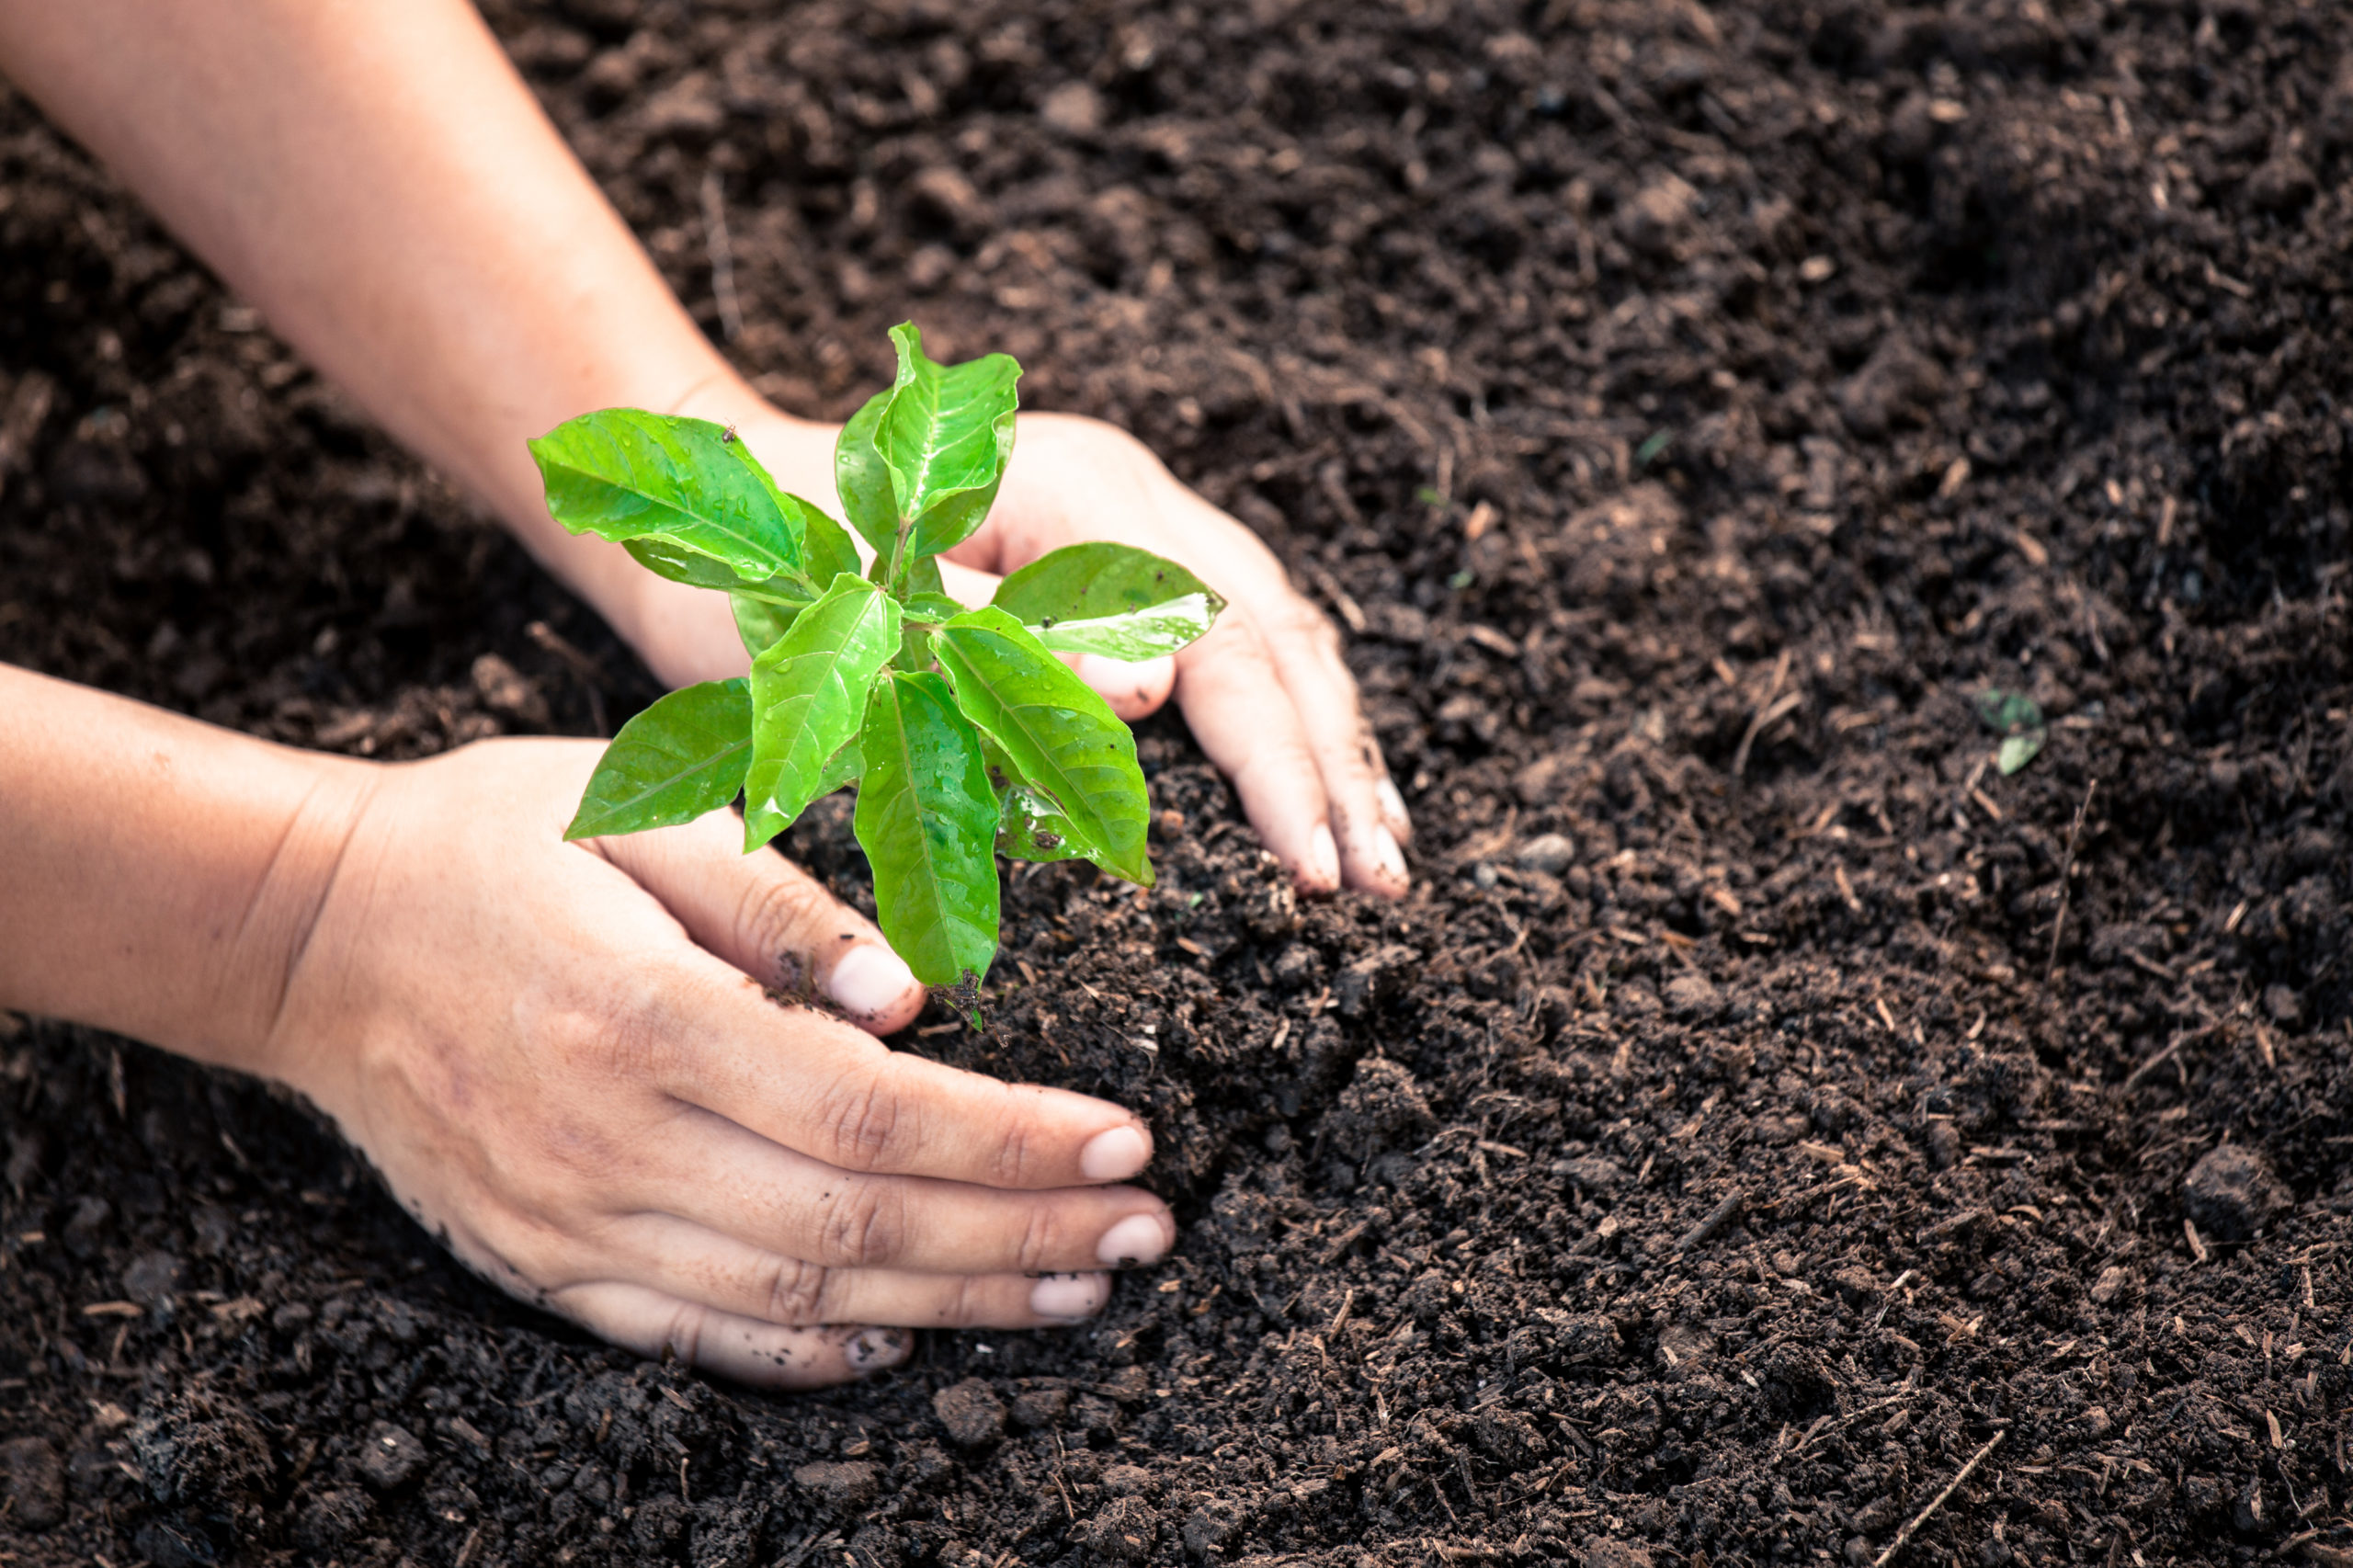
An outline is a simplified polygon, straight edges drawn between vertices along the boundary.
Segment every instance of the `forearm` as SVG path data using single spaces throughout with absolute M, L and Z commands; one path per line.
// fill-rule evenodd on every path
M 547 517 L 523 441 L 579 413 L 601 406 L 730 405 L 756 401 L 682 311 L 631 234 L 592 184 L 465 0 L 96 0 L 63 6 L 0 0 L 0 67 L 99 156 L 297 348 L 422 457 L 479 495 L 551 565 L 612 615 L 636 595 L 636 570 L 618 548 L 566 536 Z
M 0 1006 L 113 1029 L 210 1062 L 269 1072 L 260 1054 L 291 963 L 372 773 L 369 765 L 291 750 L 0 664 Z

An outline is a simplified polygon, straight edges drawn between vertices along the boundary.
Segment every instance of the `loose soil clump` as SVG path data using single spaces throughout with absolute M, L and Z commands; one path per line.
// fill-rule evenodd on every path
M 605 1349 L 471 1281 L 299 1107 L 87 1030 L 0 1018 L 0 1535 L 16 1562 L 731 1564 L 1871 1562 L 1996 1432 L 2004 1441 L 1904 1548 L 1916 1563 L 2342 1560 L 2353 1074 L 2346 264 L 2353 241 L 2353 16 L 2320 6 L 1698 4 L 810 5 L 498 0 L 491 20 L 661 266 L 717 333 L 706 180 L 726 208 L 742 363 L 788 408 L 838 418 L 887 372 L 871 347 L 910 313 L 942 357 L 1010 348 L 1032 402 L 1121 420 L 1269 540 L 1337 621 L 1418 828 L 1415 892 L 1402 904 L 1294 899 L 1175 718 L 1144 726 L 1162 881 L 1142 893 L 1060 865 L 1014 874 L 985 1034 L 938 1008 L 898 1044 L 978 1069 L 1108 1095 L 1151 1117 L 1183 1240 L 1081 1332 L 931 1335 L 911 1370 L 823 1397 L 768 1399 Z M 0 656 L 297 744 L 401 758 L 504 732 L 607 733 L 655 689 L 598 623 L 299 364 L 18 99 L 0 105 Z M 1989 687 L 2039 702 L 2048 744 L 2006 777 L 1975 707 Z M 855 899 L 858 860 L 841 801 L 811 812 L 786 847 Z

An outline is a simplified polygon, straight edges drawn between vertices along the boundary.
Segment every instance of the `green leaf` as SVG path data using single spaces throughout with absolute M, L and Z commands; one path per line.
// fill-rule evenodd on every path
M 858 780 L 863 769 L 863 758 L 858 739 L 854 734 L 824 767 L 812 799 L 820 798 Z
M 1199 596 L 1190 596 L 1152 608 L 1115 617 L 1059 621 L 1036 632 L 1041 644 L 1060 653 L 1093 653 L 1128 662 L 1139 662 L 1173 654 L 1208 632 L 1216 614 L 1217 601 Z
M 2037 700 L 2024 695 L 1990 688 L 1980 693 L 1975 703 L 1980 721 L 2004 737 L 1995 757 L 1999 772 L 2007 777 L 2025 767 L 2040 751 L 2048 739 L 2043 711 Z
M 1133 662 L 1174 653 L 1207 632 L 1225 602 L 1185 567 L 1154 554 L 1123 545 L 1097 542 L 1059 548 L 1005 578 L 991 602 L 1035 630 L 1041 642 L 1056 651 L 1099 653 Z
M 1070 836 L 1090 861 L 1128 880 L 1148 885 L 1154 881 L 1146 848 L 1149 804 L 1131 734 L 1101 698 L 1006 611 L 988 607 L 952 619 L 935 635 L 934 654 L 952 682 L 959 706 L 1003 749 L 1027 784 L 1050 797 L 1070 824 Z
M 1006 790 L 1002 798 L 997 839 L 997 849 L 1009 858 L 1043 863 L 1082 858 L 1086 852 L 1083 844 L 1068 819 L 1049 797 L 1026 784 L 1016 784 Z
M 906 597 L 917 598 L 928 597 L 946 597 L 943 579 L 937 558 L 926 557 L 907 563 L 902 573 L 900 591 Z
M 790 627 L 803 605 L 780 605 L 738 591 L 730 593 L 730 602 L 735 624 L 747 653 L 756 659 L 774 644 Z
M 746 579 L 723 562 L 685 548 L 665 535 L 650 535 L 628 539 L 622 546 L 637 562 L 665 578 L 699 587 L 730 591 L 748 585 Z
M 980 731 L 984 770 L 1001 802 L 997 843 L 999 852 L 1011 858 L 1043 862 L 1080 858 L 1084 851 L 1062 810 L 1051 798 L 1024 780 L 1018 767 L 985 731 Z
M 2039 702 L 2028 696 L 1990 688 L 1980 693 L 1976 700 L 1976 709 L 1982 722 L 1998 733 L 2012 733 L 2043 725 L 2044 716 Z
M 804 541 L 805 576 L 813 585 L 829 585 L 840 574 L 858 574 L 861 566 L 859 556 L 846 529 L 823 508 L 797 495 L 779 490 L 775 494 L 780 511 L 799 526 Z
M 835 483 L 850 523 L 886 565 L 895 546 L 899 514 L 890 468 L 876 449 L 875 437 L 883 411 L 891 402 L 894 389 L 887 389 L 870 398 L 844 426 L 837 438 L 835 452 Z
M 821 598 L 800 613 L 786 634 L 754 661 L 751 681 L 753 756 L 745 782 L 746 852 L 782 832 L 822 791 L 830 761 L 858 731 L 870 683 L 899 646 L 899 607 L 870 581 L 843 574 Z
M 689 687 L 666 695 L 626 722 L 601 757 L 564 837 L 569 840 L 634 832 L 686 823 L 727 804 L 743 785 L 752 751 L 750 682 L 741 677 Z
M 1000 892 L 994 850 L 1000 811 L 984 772 L 980 738 L 958 709 L 947 683 L 935 674 L 891 671 L 873 683 L 859 741 L 864 767 L 853 824 L 873 870 L 878 919 L 884 935 L 919 980 L 929 985 L 950 985 L 984 975 L 996 948 Z
M 946 551 L 972 533 L 988 513 L 1012 450 L 1020 368 L 1009 356 L 995 354 L 953 367 L 939 366 L 922 352 L 918 330 L 911 324 L 901 324 L 890 333 L 900 357 L 892 392 L 873 430 L 873 449 L 890 471 L 900 547 L 893 557 L 894 566 Z
M 938 624 L 964 612 L 968 607 L 944 594 L 916 591 L 905 597 L 901 603 L 909 620 Z
M 528 444 L 542 472 L 550 514 L 566 529 L 623 542 L 658 536 L 676 548 L 665 559 L 676 563 L 687 554 L 703 557 L 754 583 L 803 570 L 802 529 L 778 502 L 775 485 L 742 444 L 711 422 L 613 408 L 582 415 Z

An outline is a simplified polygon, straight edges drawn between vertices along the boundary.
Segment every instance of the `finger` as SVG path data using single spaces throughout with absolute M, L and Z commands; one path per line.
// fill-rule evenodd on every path
M 701 1304 L 729 1317 L 780 1325 L 875 1324 L 911 1327 L 1028 1328 L 1075 1323 L 1094 1315 L 1109 1298 L 1110 1276 L 1099 1271 L 1030 1276 L 1016 1273 L 940 1275 L 884 1268 L 834 1267 L 757 1248 L 672 1216 L 643 1215 L 617 1225 L 603 1237 L 620 1269 L 668 1295 Z
M 1150 715 L 1165 702 L 1176 680 L 1174 660 L 1166 657 L 1133 663 L 1085 653 L 1063 656 L 1067 664 L 1103 698 L 1121 719 L 1131 722 Z M 945 559 L 940 563 L 943 585 L 949 597 L 969 607 L 989 604 L 1002 577 Z
M 1327 800 L 1309 739 L 1254 619 L 1242 611 L 1229 610 L 1207 636 L 1176 656 L 1177 699 L 1199 744 L 1213 764 L 1232 781 L 1259 837 L 1307 892 L 1330 892 L 1340 887 L 1341 865 L 1328 814 Z
M 672 1214 L 751 1245 L 838 1268 L 891 1268 L 936 1274 L 1040 1273 L 1124 1267 L 1156 1261 L 1174 1245 L 1176 1226 L 1165 1203 L 1132 1186 L 1090 1187 L 1031 1193 L 928 1178 L 849 1173 L 779 1145 L 706 1112 L 689 1108 L 668 1134 L 650 1141 L 651 1172 L 614 1202 Z
M 901 1365 L 912 1353 L 915 1336 L 903 1328 L 867 1326 L 805 1327 L 784 1325 L 731 1313 L 638 1284 L 605 1281 L 566 1287 L 549 1295 L 546 1305 L 602 1338 L 654 1359 L 668 1352 L 698 1369 L 760 1387 L 811 1390 L 850 1381 Z
M 1400 845 L 1410 844 L 1413 836 L 1413 825 L 1407 806 L 1382 757 L 1381 774 L 1375 791 L 1382 818 Z
M 944 590 L 949 597 L 969 608 L 976 608 L 989 604 L 1002 578 L 997 574 L 970 567 L 943 557 L 938 562 Z
M 1106 701 L 1121 720 L 1133 722 L 1152 714 L 1165 702 L 1175 686 L 1176 674 L 1174 657 L 1162 657 L 1133 663 L 1091 653 L 1063 656 L 1076 673 Z
M 1267 604 L 1254 605 L 1251 611 L 1263 626 L 1271 657 L 1303 727 L 1321 779 L 1347 884 L 1393 898 L 1403 896 L 1411 883 L 1398 837 L 1379 792 L 1388 778 L 1353 677 L 1342 658 L 1337 631 L 1321 612 L 1284 585 Z
M 681 826 L 597 841 L 605 856 L 664 903 L 699 946 L 767 986 L 795 994 L 806 985 L 829 998 L 859 1025 L 879 1036 L 911 1024 L 923 1007 L 926 993 L 870 921 L 835 900 L 820 883 L 771 850 L 740 853 L 740 823 L 732 813 L 715 812 Z
M 1152 1137 L 1136 1117 L 1114 1105 L 1065 1090 L 1012 1085 L 886 1048 L 870 1035 L 823 1014 L 777 1006 L 713 964 L 701 987 L 681 971 L 664 1014 L 694 1020 L 658 1043 L 659 1077 L 665 1090 L 770 1141 L 849 1172 L 929 1176 L 1014 1190 L 1092 1186 L 1131 1178 L 1151 1160 Z

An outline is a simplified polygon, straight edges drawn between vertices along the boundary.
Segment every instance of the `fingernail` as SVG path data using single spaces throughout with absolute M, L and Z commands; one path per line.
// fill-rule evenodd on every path
M 846 1357 L 852 1368 L 862 1373 L 881 1372 L 905 1360 L 912 1343 L 912 1336 L 902 1329 L 874 1327 L 863 1329 L 853 1335 L 845 1346 Z
M 1384 880 L 1401 888 L 1411 880 L 1399 845 L 1388 827 L 1377 824 L 1372 833 L 1372 853 L 1376 865 Z
M 1152 1154 L 1151 1137 L 1139 1126 L 1125 1124 L 1097 1134 L 1083 1146 L 1080 1162 L 1083 1177 L 1091 1181 L 1120 1181 L 1138 1173 L 1148 1164 Z
M 1376 787 L 1377 801 L 1382 813 L 1395 832 L 1402 836 L 1410 838 L 1412 830 L 1410 813 L 1401 793 L 1392 778 L 1382 778 Z
M 1113 1225 L 1100 1239 L 1097 1249 L 1098 1259 L 1108 1267 L 1128 1267 L 1155 1261 L 1167 1251 L 1168 1236 L 1163 1221 L 1153 1213 L 1135 1214 Z
M 1320 887 L 1337 888 L 1340 880 L 1339 861 L 1336 840 L 1328 824 L 1319 824 L 1313 832 L 1309 855 L 1309 871 L 1312 878 Z
M 1030 1297 L 1031 1311 L 1040 1317 L 1074 1323 L 1094 1316 L 1101 1308 L 1108 1294 L 1108 1278 L 1100 1273 L 1047 1275 L 1035 1281 Z
M 870 1016 L 882 1014 L 905 998 L 916 983 L 907 965 L 887 948 L 871 942 L 856 945 L 835 963 L 828 977 L 827 989 L 835 1003 L 850 1013 Z

